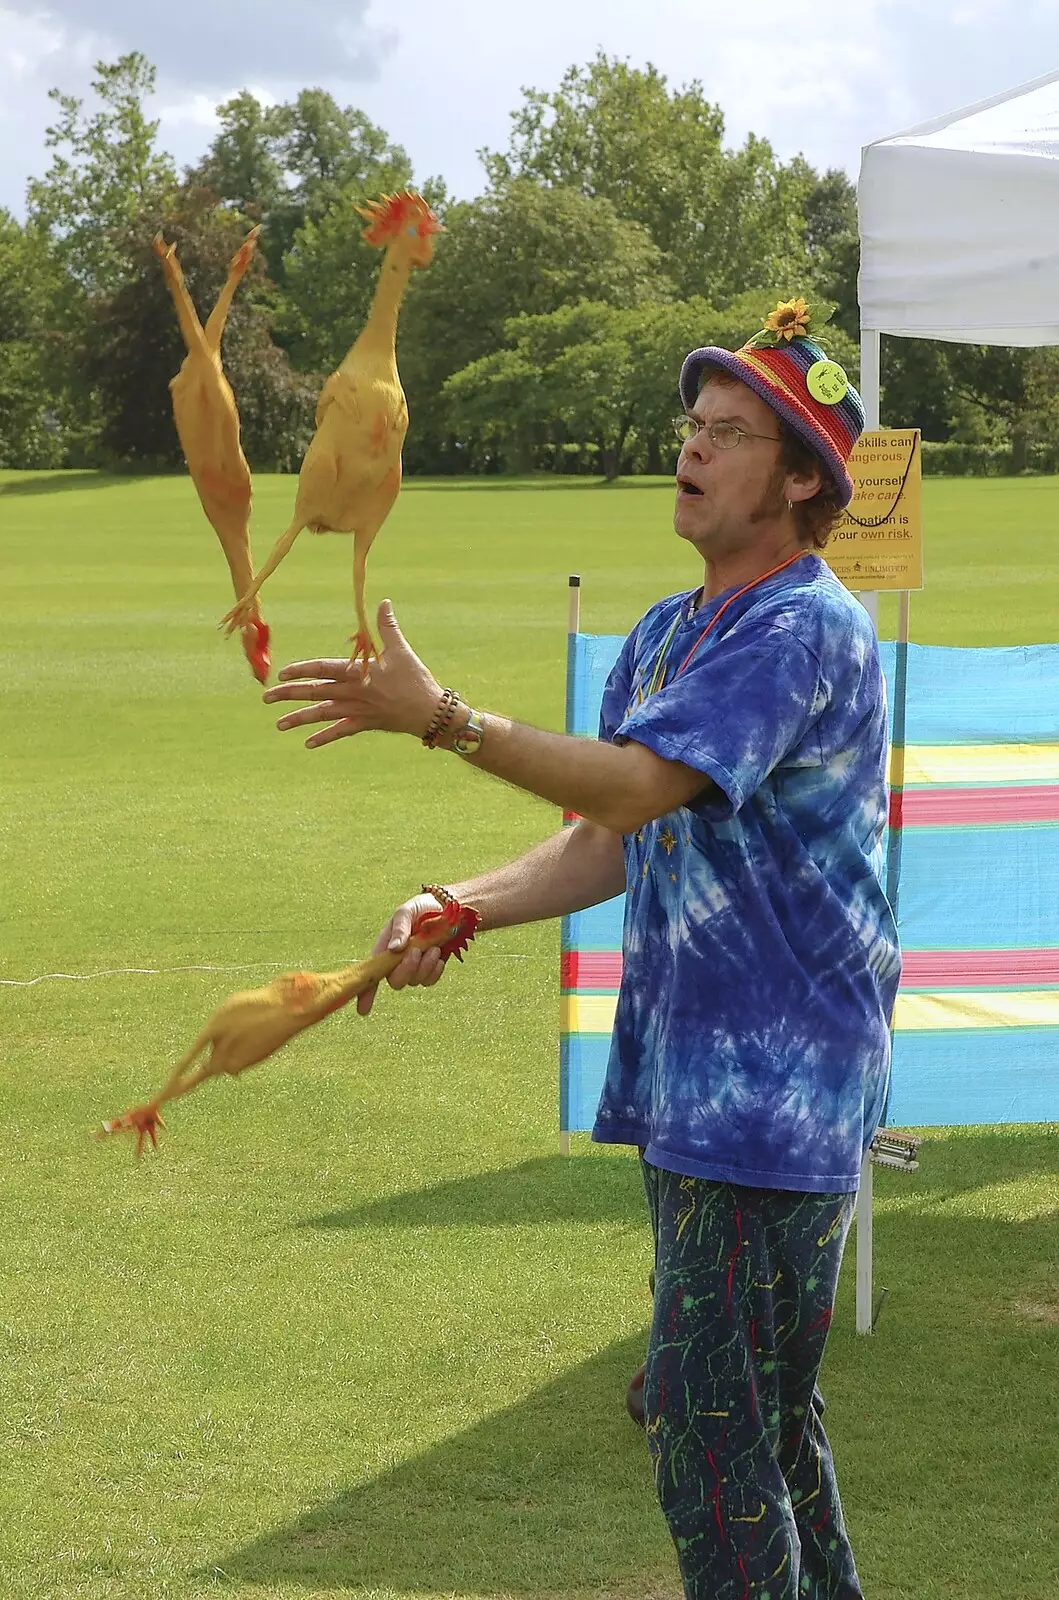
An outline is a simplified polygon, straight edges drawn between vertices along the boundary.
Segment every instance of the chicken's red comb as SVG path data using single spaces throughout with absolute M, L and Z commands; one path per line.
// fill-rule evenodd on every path
M 431 925 L 440 922 L 447 924 L 452 930 L 450 937 L 438 947 L 444 960 L 453 955 L 462 962 L 462 954 L 469 946 L 474 937 L 481 920 L 480 914 L 472 907 L 462 905 L 451 899 L 440 911 L 426 910 L 416 919 L 411 931 L 413 936 Z
M 368 206 L 354 208 L 370 223 L 361 236 L 371 245 L 378 247 L 391 242 L 406 228 L 414 228 L 421 236 L 440 231 L 441 225 L 428 203 L 421 195 L 406 189 L 370 202 Z

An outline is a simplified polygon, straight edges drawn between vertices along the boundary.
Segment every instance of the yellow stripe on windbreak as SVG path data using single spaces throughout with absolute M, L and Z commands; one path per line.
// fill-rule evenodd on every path
M 592 1033 L 611 1034 L 613 1027 L 617 995 L 580 995 L 572 993 L 560 996 L 560 1030 L 564 1033 Z
M 994 1028 L 1059 1027 L 1059 989 L 1030 991 L 950 991 L 927 993 L 899 993 L 896 1004 L 895 1029 L 903 1032 Z
M 968 745 L 961 746 L 908 745 L 905 750 L 905 768 L 903 781 L 906 786 L 922 785 L 957 786 L 964 784 L 1039 784 L 1059 783 L 1059 744 L 1018 744 Z
M 902 1032 L 992 1028 L 1059 1026 L 1059 989 L 996 991 L 965 990 L 899 993 L 896 1006 L 895 1027 Z M 611 1034 L 617 1000 L 615 995 L 567 994 L 561 997 L 560 1031 L 566 1033 Z

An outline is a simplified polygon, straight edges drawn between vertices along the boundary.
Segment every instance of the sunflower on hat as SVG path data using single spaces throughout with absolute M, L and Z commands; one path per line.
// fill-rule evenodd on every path
M 774 310 L 765 317 L 762 328 L 748 340 L 744 348 L 748 349 L 769 346 L 782 348 L 793 340 L 803 338 L 818 338 L 818 328 L 829 321 L 834 308 L 825 308 L 827 313 L 821 317 L 811 310 L 807 301 L 802 296 L 778 302 Z
M 803 337 L 808 335 L 811 314 L 807 303 L 804 298 L 800 298 L 778 303 L 775 309 L 764 320 L 764 331 L 774 332 L 782 339 L 789 340 L 794 337 Z

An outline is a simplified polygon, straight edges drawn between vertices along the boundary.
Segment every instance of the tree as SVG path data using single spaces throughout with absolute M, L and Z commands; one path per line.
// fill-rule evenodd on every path
M 950 347 L 941 342 L 883 335 L 881 339 L 880 414 L 885 426 L 919 428 L 925 439 L 944 441 L 952 436 L 956 403 L 948 358 Z
M 157 123 L 147 119 L 143 104 L 154 90 L 154 68 L 136 51 L 112 63 L 97 62 L 92 86 L 99 106 L 90 113 L 78 99 L 53 88 L 49 95 L 61 110 L 56 124 L 47 130 L 46 144 L 53 152 L 47 174 L 28 183 L 28 232 L 34 236 L 38 274 L 48 293 L 38 302 L 41 380 L 49 395 L 49 415 L 60 439 L 64 465 L 92 465 L 98 460 L 99 405 L 87 377 L 86 348 L 96 299 L 115 293 L 131 268 L 126 249 L 132 218 L 143 218 L 153 232 L 176 185 L 172 160 L 156 150 Z
M 811 185 L 810 170 L 803 161 L 779 164 L 767 142 L 751 136 L 740 151 L 723 148 L 724 121 L 720 108 L 706 101 L 697 80 L 674 92 L 654 67 L 638 70 L 601 52 L 586 68 L 570 67 L 555 93 L 525 90 L 523 105 L 513 113 L 511 139 L 507 153 L 483 152 L 483 159 L 494 186 L 520 176 L 544 185 L 570 187 L 587 197 L 609 199 L 619 215 L 639 222 L 662 252 L 664 269 L 680 296 L 704 294 L 717 303 L 746 288 L 802 281 L 807 267 L 802 206 Z
M 465 452 L 473 459 L 482 441 L 502 454 L 508 465 L 524 471 L 541 461 L 542 447 L 590 447 L 608 480 L 618 476 L 630 441 L 635 438 L 646 461 L 658 470 L 677 453 L 670 420 L 680 409 L 677 382 L 683 355 L 696 344 L 723 341 L 731 330 L 725 316 L 703 300 L 620 308 L 598 302 L 582 301 L 547 314 L 510 318 L 505 331 L 510 346 L 475 361 L 446 381 L 445 389 Z
M 56 292 L 53 267 L 45 242 L 33 227 L 24 228 L 7 211 L 0 209 L 0 467 L 51 467 L 63 464 L 63 414 L 48 382 L 48 332 L 47 309 Z
M 211 189 L 220 201 L 258 222 L 266 219 L 283 195 L 285 179 L 277 148 L 278 140 L 274 114 L 249 91 L 244 90 L 217 108 L 220 129 L 200 163 L 187 174 L 186 183 Z
M 677 381 L 686 352 L 707 343 L 733 349 L 754 331 L 777 296 L 750 291 L 722 311 L 700 297 L 668 304 L 649 303 L 623 308 L 585 301 L 545 315 L 512 317 L 505 329 L 508 347 L 477 360 L 448 379 L 444 390 L 465 458 L 473 462 L 499 457 L 507 467 L 522 471 L 541 464 L 547 451 L 589 447 L 609 480 L 633 464 L 653 472 L 671 469 L 678 448 L 671 421 L 682 410 Z M 855 375 L 857 349 L 837 328 L 829 336 L 829 351 Z
M 830 169 L 820 176 L 806 166 L 807 191 L 804 199 L 805 241 L 809 259 L 810 278 L 813 289 L 836 305 L 835 324 L 854 340 L 860 341 L 858 283 L 860 248 L 856 188 L 842 169 Z
M 266 109 L 246 90 L 218 108 L 221 127 L 202 162 L 188 174 L 188 183 L 210 187 L 220 201 L 263 223 L 262 248 L 275 282 L 284 283 L 297 232 L 307 224 L 315 224 L 350 195 L 373 198 L 409 184 L 412 174 L 408 155 L 359 109 L 339 106 L 331 95 L 319 88 L 302 90 L 293 101 Z
M 178 465 L 182 459 L 173 421 L 168 385 L 186 355 L 160 267 L 150 246 L 151 228 L 133 221 L 123 246 L 134 269 L 114 293 L 97 301 L 90 345 L 89 376 L 101 399 L 104 415 L 102 442 L 111 460 L 154 468 Z M 223 342 L 224 365 L 240 411 L 243 447 L 252 467 L 285 470 L 296 468 L 310 437 L 321 378 L 294 373 L 270 337 L 269 285 L 263 261 L 256 256 L 231 307 Z M 246 236 L 246 221 L 213 203 L 212 195 L 202 190 L 189 192 L 163 221 L 166 239 L 175 242 L 188 285 L 204 322 L 226 277 L 229 261 Z
M 60 107 L 60 118 L 46 133 L 46 146 L 55 152 L 45 178 L 31 180 L 28 186 L 29 220 L 51 239 L 56 255 L 74 282 L 88 294 L 113 292 L 124 278 L 130 262 L 121 254 L 133 218 L 160 217 L 177 184 L 171 157 L 155 150 L 158 122 L 147 120 L 143 103 L 154 92 L 155 68 L 138 52 L 131 52 L 114 63 L 97 62 L 92 87 L 102 107 L 92 115 L 85 113 L 83 102 L 54 88 L 48 95 Z
M 609 200 L 589 198 L 569 189 L 547 189 L 528 179 L 514 179 L 472 201 L 449 206 L 433 266 L 413 281 L 399 329 L 400 366 L 415 424 L 408 448 L 410 466 L 442 470 L 455 461 L 441 389 L 449 375 L 503 346 L 505 326 L 513 316 L 546 314 L 585 298 L 617 306 L 671 298 L 672 290 L 662 271 L 660 253 L 642 227 L 621 220 Z
M 665 78 L 652 65 L 641 71 L 601 53 L 586 68 L 569 67 L 557 91 L 523 90 L 523 105 L 511 114 L 511 138 L 507 153 L 483 152 L 484 164 L 494 187 L 521 176 L 550 187 L 570 187 L 589 198 L 607 198 L 619 215 L 639 221 L 667 257 L 680 254 L 687 228 L 686 205 L 689 185 L 699 173 L 716 173 L 722 161 L 723 116 L 719 107 L 705 101 L 697 81 L 671 95 Z
M 1030 349 L 1000 346 L 980 346 L 953 344 L 946 349 L 945 361 L 955 395 L 972 406 L 1011 440 L 1013 470 L 1018 473 L 1026 469 L 1029 443 L 1034 432 L 1032 410 L 1033 373 L 1037 352 Z

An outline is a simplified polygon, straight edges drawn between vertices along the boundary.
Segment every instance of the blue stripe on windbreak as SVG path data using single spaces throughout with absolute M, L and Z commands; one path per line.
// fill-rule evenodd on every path
M 1059 1028 L 1007 1029 L 937 1031 L 896 1034 L 894 1046 L 894 1067 L 888 1121 L 891 1126 L 968 1125 L 1059 1120 Z
M 888 1119 L 888 1126 L 932 1126 L 1059 1121 L 1059 1028 L 1044 1029 L 955 1030 L 897 1034 L 894 1046 L 894 1068 Z M 610 1043 L 610 1035 L 584 1034 L 562 1036 L 561 1127 L 566 1131 L 591 1131 L 606 1072 Z
M 623 923 L 625 899 L 624 893 L 604 903 L 562 918 L 561 950 L 594 951 L 620 951 L 622 947 Z
M 908 664 L 906 744 L 1054 743 L 1059 737 L 1059 645 L 1034 645 L 1001 649 L 908 645 Z M 893 713 L 897 647 L 893 640 L 880 643 L 880 653 Z
M 607 679 L 625 643 L 625 636 L 579 634 L 568 637 L 567 733 L 597 737 L 600 707 Z
M 560 1105 L 561 1131 L 591 1131 L 605 1077 L 610 1045 L 610 1034 L 566 1034 L 561 1039 Z
M 1051 942 L 1040 937 L 1043 930 L 1054 927 L 1055 907 L 1059 900 L 1059 825 L 1043 824 L 1032 828 L 1002 827 L 909 829 L 904 831 L 899 928 L 911 949 L 928 950 L 1017 948 Z

